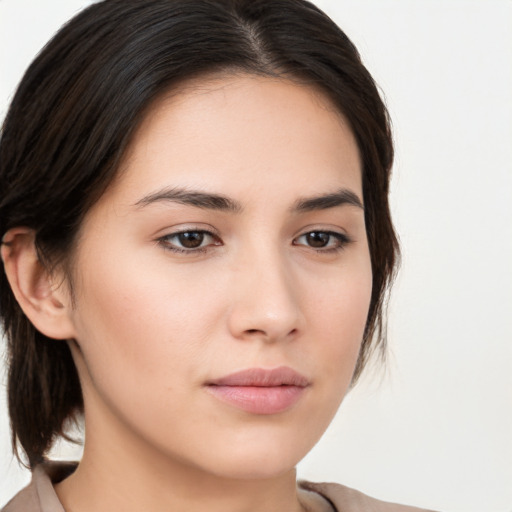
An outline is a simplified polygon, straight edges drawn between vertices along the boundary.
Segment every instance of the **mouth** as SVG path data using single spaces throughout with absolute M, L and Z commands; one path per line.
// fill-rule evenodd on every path
M 298 402 L 310 384 L 307 378 L 289 367 L 281 367 L 269 370 L 258 368 L 253 368 L 234 373 L 205 383 L 206 390 L 216 398 L 234 407 L 252 414 L 264 415 L 277 414 L 288 410 Z

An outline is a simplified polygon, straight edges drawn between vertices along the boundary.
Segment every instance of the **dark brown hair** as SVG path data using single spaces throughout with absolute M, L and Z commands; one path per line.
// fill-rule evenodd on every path
M 303 0 L 108 0 L 91 5 L 63 27 L 31 64 L 17 90 L 4 123 L 0 143 L 0 235 L 16 225 L 32 228 L 36 234 L 36 246 L 43 264 L 51 266 L 69 256 L 83 217 L 112 181 L 122 157 L 145 112 L 156 98 L 187 80 L 218 72 L 242 72 L 291 78 L 319 87 L 326 93 L 349 122 L 358 143 L 363 167 L 363 198 L 373 274 L 373 290 L 365 334 L 355 374 L 356 380 L 375 346 L 385 347 L 383 309 L 386 290 L 393 276 L 398 250 L 388 205 L 388 190 L 393 151 L 388 115 L 375 84 L 350 40 L 330 19 L 315 6 Z M 21 444 L 31 467 L 41 461 L 57 436 L 64 434 L 66 422 L 83 409 L 79 379 L 66 342 L 50 340 L 34 328 L 17 304 L 4 273 L 0 271 L 0 312 L 8 344 L 8 401 L 14 448 Z

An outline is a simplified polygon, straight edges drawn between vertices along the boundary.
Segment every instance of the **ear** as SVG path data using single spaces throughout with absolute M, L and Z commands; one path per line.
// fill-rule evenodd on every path
M 71 319 L 72 305 L 71 297 L 63 277 L 55 271 L 55 275 L 47 270 L 39 259 L 35 245 L 35 233 L 31 228 L 17 227 L 8 231 L 2 239 L 1 254 L 6 274 L 12 290 L 18 303 L 35 328 L 48 337 L 56 339 L 70 339 L 75 337 L 74 325 Z

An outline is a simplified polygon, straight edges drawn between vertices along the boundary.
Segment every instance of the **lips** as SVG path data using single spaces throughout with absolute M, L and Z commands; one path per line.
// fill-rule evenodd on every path
M 310 383 L 306 377 L 288 367 L 280 367 L 269 370 L 258 368 L 252 368 L 238 372 L 207 382 L 205 386 L 206 390 L 216 398 L 230 405 L 249 413 L 265 415 L 281 413 L 289 409 L 299 401 Z

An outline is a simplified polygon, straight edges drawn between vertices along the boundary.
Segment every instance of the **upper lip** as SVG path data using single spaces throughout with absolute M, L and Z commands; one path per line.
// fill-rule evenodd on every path
M 239 371 L 214 380 L 209 381 L 205 384 L 216 386 L 248 386 L 261 387 L 292 386 L 305 387 L 309 385 L 309 380 L 303 375 L 289 367 L 283 366 L 274 369 L 252 368 Z

